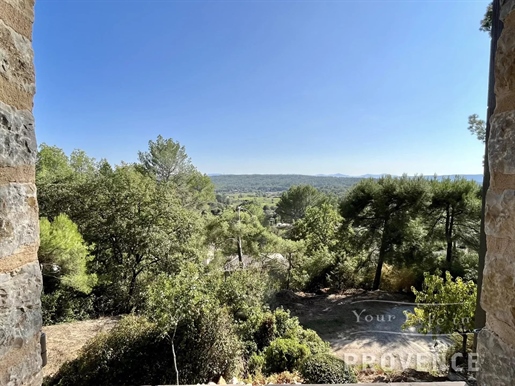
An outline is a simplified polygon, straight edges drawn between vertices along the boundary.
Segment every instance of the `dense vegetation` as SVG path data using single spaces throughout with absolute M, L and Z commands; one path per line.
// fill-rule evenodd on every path
M 291 186 L 306 185 L 312 186 L 326 193 L 334 193 L 338 194 L 342 193 L 362 179 L 358 177 L 340 177 L 299 175 L 290 174 L 286 175 L 262 174 L 264 175 L 256 174 L 252 175 L 218 175 L 210 177 L 218 193 L 238 193 L 257 192 L 266 193 L 287 191 Z
M 43 267 L 44 283 L 43 305 L 45 322 L 52 323 L 104 315 L 129 315 L 112 332 L 100 336 L 85 348 L 77 360 L 65 366 L 48 384 L 75 385 L 139 383 L 199 383 L 235 375 L 251 378 L 286 372 L 302 375 L 312 382 L 353 381 L 353 374 L 343 363 L 330 356 L 327 345 L 313 331 L 305 329 L 284 310 L 271 310 L 269 304 L 276 290 L 287 289 L 312 291 L 324 287 L 340 290 L 347 288 L 384 289 L 392 291 L 412 291 L 411 286 L 420 289 L 426 272 L 449 271 L 451 276 L 475 280 L 477 276 L 477 258 L 481 188 L 474 182 L 463 179 L 429 179 L 421 177 L 388 177 L 360 180 L 344 194 L 327 194 L 311 185 L 293 185 L 283 192 L 273 208 L 253 200 L 228 200 L 215 190 L 210 178 L 200 173 L 191 163 L 183 147 L 172 140 L 159 137 L 139 157 L 139 163 L 112 166 L 105 160 L 96 161 L 77 149 L 68 156 L 59 148 L 42 145 L 38 154 L 37 173 L 41 219 L 41 246 L 39 258 Z

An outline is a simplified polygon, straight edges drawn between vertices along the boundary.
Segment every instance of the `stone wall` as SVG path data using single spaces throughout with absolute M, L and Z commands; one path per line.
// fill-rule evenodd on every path
M 490 183 L 486 198 L 485 231 L 487 238 L 487 251 L 483 276 L 481 303 L 486 313 L 486 326 L 480 333 L 478 339 L 478 351 L 480 362 L 479 384 L 483 386 L 515 386 L 515 0 L 500 0 L 501 18 L 504 24 L 503 30 L 498 42 L 495 60 L 495 82 L 496 108 L 491 118 L 490 135 L 488 146 L 489 168 L 491 176 Z
M 32 27 L 34 19 L 34 0 L 0 0 L 0 385 L 41 385 L 41 360 L 40 349 L 41 311 L 40 298 L 42 282 L 37 256 L 39 238 L 38 217 L 35 182 L 35 161 L 37 152 L 32 111 L 35 88 L 32 42 Z

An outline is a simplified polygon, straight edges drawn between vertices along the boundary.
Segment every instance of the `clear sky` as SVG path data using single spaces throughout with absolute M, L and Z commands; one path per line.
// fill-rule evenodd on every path
M 199 170 L 205 173 L 242 173 L 351 174 L 476 174 L 482 173 L 483 145 L 466 130 L 468 115 L 475 113 L 485 117 L 490 36 L 477 30 L 489 0 L 474 1 L 430 0 L 396 1 L 336 0 L 330 1 L 248 0 L 222 1 L 37 0 L 34 37 L 37 85 L 35 104 L 37 141 L 61 147 L 67 152 L 79 147 L 95 158 L 106 158 L 113 163 L 136 161 L 138 150 L 146 150 L 148 141 L 160 135 L 181 142 Z

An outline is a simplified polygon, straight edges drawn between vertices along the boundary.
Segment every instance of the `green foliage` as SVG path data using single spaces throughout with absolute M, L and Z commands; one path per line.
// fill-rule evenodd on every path
M 308 357 L 311 353 L 308 347 L 295 339 L 287 338 L 278 338 L 271 342 L 270 346 L 268 346 L 264 353 L 265 361 L 265 367 L 268 374 L 285 371 L 293 371 L 298 369 L 302 361 Z
M 335 207 L 329 203 L 325 202 L 319 206 L 307 208 L 304 218 L 295 223 L 293 234 L 296 239 L 304 240 L 306 248 L 306 253 L 310 255 L 318 251 L 332 250 L 338 241 L 337 235 L 342 219 Z
M 262 225 L 262 220 L 256 213 L 257 209 L 261 212 L 260 208 L 251 205 L 248 207 L 237 206 L 236 208 L 228 208 L 220 215 L 209 218 L 206 225 L 207 242 L 215 247 L 216 250 L 221 252 L 225 258 L 229 261 L 236 256 L 241 266 L 243 265 L 243 256 L 249 256 L 255 260 L 260 257 L 275 240 L 274 235 L 270 233 L 268 229 Z M 228 264 L 228 269 L 234 268 L 234 264 Z
M 302 364 L 300 371 L 305 383 L 316 384 L 344 384 L 357 382 L 354 372 L 346 365 L 344 361 L 329 354 L 319 354 L 307 358 Z
M 378 251 L 376 255 L 369 255 L 376 259 L 376 272 L 372 289 L 379 289 L 383 263 L 390 262 L 395 258 L 397 250 L 406 242 L 407 228 L 410 222 L 409 220 L 417 215 L 429 199 L 428 181 L 422 177 L 411 177 L 405 176 L 398 178 L 387 176 L 376 180 L 372 179 L 361 180 L 344 198 L 340 204 L 340 213 L 344 220 L 342 227 L 342 237 L 351 245 L 358 248 L 367 245 L 372 249 Z M 353 229 L 353 233 L 348 232 L 349 226 Z
M 150 140 L 148 144 L 148 152 L 138 152 L 138 156 L 142 167 L 145 171 L 155 176 L 160 181 L 166 182 L 171 181 L 178 183 L 184 178 L 191 173 L 194 169 L 190 159 L 186 153 L 185 147 L 176 142 L 171 139 L 164 139 L 160 134 L 155 141 Z
M 247 370 L 249 374 L 253 375 L 260 374 L 263 372 L 265 364 L 265 359 L 263 355 L 253 354 L 252 355 L 249 359 L 247 365 Z
M 477 253 L 479 249 L 479 236 L 481 209 L 481 189 L 479 185 L 473 181 L 469 181 L 458 177 L 452 180 L 448 178 L 439 181 L 435 179 L 431 181 L 431 202 L 427 208 L 426 219 L 428 230 L 428 234 L 435 240 L 439 240 L 445 245 L 446 251 L 446 259 L 447 265 L 446 269 L 449 269 L 456 251 L 454 246 L 457 242 L 461 246 L 468 247 Z
M 52 292 L 43 292 L 41 298 L 43 314 L 43 325 L 50 325 L 58 323 L 69 322 L 76 320 L 83 320 L 91 318 L 94 314 L 94 298 L 90 295 L 85 294 L 67 287 L 54 289 Z M 44 277 L 44 287 L 46 285 Z
M 312 354 L 328 352 L 329 348 L 328 343 L 324 342 L 314 331 L 303 328 L 296 317 L 291 317 L 290 312 L 280 309 L 273 311 L 260 312 L 256 309 L 254 313 L 244 322 L 239 325 L 239 332 L 245 347 L 245 356 L 248 360 L 253 354 L 259 354 L 265 351 L 268 346 L 276 339 L 292 339 L 306 346 Z
M 493 3 L 490 3 L 487 7 L 487 9 L 483 18 L 480 23 L 481 24 L 480 29 L 480 30 L 485 32 L 489 32 L 490 36 L 491 36 L 492 27 L 493 23 Z
M 55 218 L 52 222 L 45 218 L 40 219 L 40 247 L 38 253 L 39 262 L 42 268 L 42 272 L 46 282 L 51 282 L 45 286 L 47 291 L 60 287 L 68 287 L 80 292 L 89 293 L 96 282 L 96 275 L 87 273 L 87 264 L 93 260 L 93 257 L 89 255 L 90 249 L 85 243 L 76 226 L 66 215 L 62 214 Z M 53 282 L 58 281 L 59 285 Z
M 276 213 L 280 216 L 282 221 L 290 222 L 294 222 L 304 217 L 308 208 L 322 204 L 325 198 L 322 193 L 311 185 L 291 186 L 287 191 L 282 194 L 277 205 Z
M 426 334 L 430 333 L 435 334 L 449 334 L 455 332 L 462 334 L 470 332 L 474 327 L 474 317 L 477 295 L 477 287 L 475 283 L 471 281 L 465 282 L 459 277 L 454 280 L 449 272 L 445 272 L 445 279 L 439 275 L 424 274 L 423 290 L 419 291 L 412 289 L 416 297 L 416 302 L 420 305 L 415 308 L 413 313 L 409 312 L 406 313 L 407 319 L 402 328 L 416 327 L 419 332 Z
M 146 284 L 159 272 L 174 274 L 187 262 L 198 263 L 206 255 L 204 244 L 204 223 L 198 208 L 206 205 L 212 183 L 193 169 L 188 176 L 189 167 L 182 168 L 180 184 L 173 181 L 159 181 L 154 174 L 139 165 L 135 166 L 124 164 L 113 168 L 105 159 L 97 163 L 82 151 L 76 149 L 68 158 L 60 148 L 42 145 L 38 154 L 37 175 L 38 197 L 41 215 L 51 220 L 64 213 L 76 224 L 87 244 L 95 246 L 90 252 L 96 258 L 88 265 L 98 278 L 98 282 L 93 291 L 95 313 L 122 313 L 137 309 L 142 304 L 141 299 Z M 172 140 L 161 140 L 167 143 Z
M 158 181 L 164 183 L 172 183 L 182 200 L 183 205 L 190 207 L 202 207 L 205 202 L 215 200 L 214 187 L 209 177 L 200 173 L 193 165 L 190 159 L 186 153 L 185 147 L 176 142 L 172 139 L 164 139 L 160 134 L 155 141 L 149 141 L 147 152 L 139 152 L 138 154 L 141 165 L 137 165 L 139 170 L 152 176 Z
M 486 124 L 484 120 L 480 119 L 478 115 L 477 114 L 473 114 L 468 117 L 468 129 L 471 134 L 476 136 L 478 140 L 479 140 L 484 143 L 485 143 L 486 139 Z
M 274 290 L 272 278 L 264 272 L 256 269 L 248 269 L 246 270 L 236 270 L 226 274 L 223 280 L 221 280 L 217 288 L 216 295 L 218 301 L 228 307 L 236 319 L 245 319 L 251 314 L 253 309 L 258 309 L 269 300 Z
M 130 316 L 123 319 L 120 324 L 108 333 L 101 334 L 83 348 L 78 358 L 65 364 L 47 384 L 64 386 L 71 385 L 83 386 L 96 384 L 101 385 L 144 384 L 174 384 L 176 375 L 172 361 L 172 351 L 170 342 L 156 325 L 141 317 Z M 190 323 L 181 324 L 176 332 L 177 361 L 180 369 L 180 384 L 194 384 L 211 380 L 218 380 L 219 376 L 230 377 L 238 366 L 239 344 L 227 314 L 220 310 L 209 313 L 201 313 Z
M 293 186 L 306 185 L 310 185 L 327 194 L 331 193 L 342 194 L 349 188 L 361 180 L 361 178 L 355 177 L 339 177 L 319 176 L 297 175 L 287 175 L 270 174 L 266 175 L 228 175 L 210 176 L 218 193 L 246 193 L 253 192 L 258 193 L 283 192 L 288 190 Z

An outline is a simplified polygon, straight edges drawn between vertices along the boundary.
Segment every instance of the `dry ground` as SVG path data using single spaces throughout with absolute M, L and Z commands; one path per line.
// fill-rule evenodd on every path
M 55 374 L 63 363 L 76 358 L 80 349 L 84 346 L 86 342 L 101 332 L 108 331 L 117 324 L 119 318 L 100 318 L 100 319 L 66 323 L 50 326 L 43 327 L 43 331 L 46 335 L 47 345 L 47 353 L 48 363 L 43 369 L 43 376 L 49 376 Z
M 360 381 L 392 381 L 399 378 L 414 381 L 418 377 L 422 381 L 444 380 L 443 373 L 446 369 L 445 354 L 452 341 L 446 336 L 439 336 L 436 341 L 430 336 L 418 334 L 412 329 L 404 332 L 402 326 L 406 319 L 404 312 L 413 310 L 412 298 L 405 295 L 390 294 L 382 291 L 367 292 L 360 290 L 352 290 L 341 294 L 324 294 L 320 295 L 282 291 L 277 296 L 278 304 L 291 311 L 292 315 L 297 316 L 302 325 L 316 331 L 322 338 L 330 343 L 333 353 L 343 359 L 349 364 L 354 364 L 365 370 L 360 373 Z

